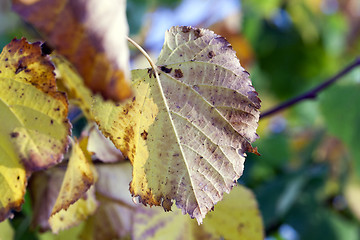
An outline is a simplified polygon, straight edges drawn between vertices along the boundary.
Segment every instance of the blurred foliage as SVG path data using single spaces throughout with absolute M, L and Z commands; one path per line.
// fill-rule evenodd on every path
M 240 180 L 254 190 L 257 196 L 266 227 L 267 236 L 276 239 L 360 239 L 360 225 L 356 213 L 359 208 L 350 203 L 359 191 L 359 184 L 347 188 L 351 179 L 360 177 L 359 127 L 360 117 L 360 107 L 355 103 L 359 102 L 360 72 L 358 68 L 327 89 L 314 101 L 303 102 L 275 116 L 260 121 L 260 138 L 256 143 L 262 156 L 258 157 L 250 156 L 246 161 L 244 175 Z M 286 1 L 257 1 L 244 0 L 242 32 L 249 41 L 255 54 L 254 64 L 250 70 L 256 88 L 262 98 L 264 110 L 268 109 L 267 99 L 271 100 L 272 105 L 306 91 L 335 74 L 359 56 L 360 50 L 358 27 L 353 24 L 353 19 L 359 19 L 359 14 L 355 17 L 349 13 L 349 5 L 360 8 L 359 1 L 334 1 L 328 0 L 308 1 L 304 0 Z M 351 193 L 345 194 L 345 189 L 349 189 Z M 288 226 L 284 232 L 282 226 Z
M 259 132 L 260 138 L 255 143 L 261 153 L 260 157 L 250 154 L 246 161 L 244 175 L 238 180 L 255 191 L 264 220 L 268 239 L 308 240 L 317 239 L 360 239 L 360 207 L 359 203 L 360 179 L 360 105 L 360 69 L 358 68 L 321 93 L 317 99 L 300 103 L 290 109 L 260 121 Z M 217 23 L 213 29 L 228 38 L 251 74 L 254 85 L 262 100 L 263 111 L 278 104 L 282 101 L 308 90 L 335 74 L 360 55 L 360 2 L 356 0 L 243 0 L 239 9 L 240 19 L 232 29 L 227 21 Z M 151 21 L 146 14 L 160 7 L 175 8 L 181 1 L 161 0 L 128 0 L 127 11 L 131 34 L 139 36 L 148 31 Z M 9 4 L 7 0 L 1 0 L 0 5 L 0 46 L 2 47 L 15 37 L 25 36 L 31 37 L 33 32 L 13 13 L 9 11 Z M 35 239 L 40 238 L 33 232 L 27 230 L 31 216 L 26 199 L 22 212 L 17 214 L 11 223 L 15 230 L 15 239 Z

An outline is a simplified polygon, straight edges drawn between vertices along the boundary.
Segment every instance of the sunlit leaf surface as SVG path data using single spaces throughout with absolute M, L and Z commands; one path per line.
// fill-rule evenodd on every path
M 173 27 L 166 34 L 165 43 L 158 59 L 157 64 L 160 77 L 157 79 L 153 69 L 135 70 L 132 75 L 135 97 L 122 105 L 115 105 L 109 102 L 103 103 L 99 98 L 94 101 L 93 113 L 103 133 L 111 138 L 114 143 L 133 164 L 133 179 L 130 185 L 130 190 L 133 196 L 139 196 L 139 201 L 146 205 L 162 205 L 167 212 L 175 200 L 177 206 L 201 223 L 206 214 L 222 197 L 224 192 L 228 193 L 242 174 L 246 151 L 255 152 L 250 143 L 257 138 L 256 130 L 259 117 L 260 100 L 251 84 L 248 73 L 243 69 L 229 43 L 223 38 L 208 30 L 185 27 Z

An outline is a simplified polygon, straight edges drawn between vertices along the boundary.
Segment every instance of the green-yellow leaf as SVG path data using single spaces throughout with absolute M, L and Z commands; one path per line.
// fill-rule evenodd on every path
M 129 158 L 133 165 L 133 179 L 130 185 L 130 190 L 133 196 L 139 196 L 139 201 L 146 205 L 162 205 L 167 212 L 175 201 L 178 207 L 201 223 L 205 216 L 223 196 L 224 192 L 229 193 L 236 181 L 242 174 L 246 151 L 255 152 L 250 143 L 257 138 L 256 130 L 259 117 L 260 100 L 251 84 L 248 73 L 243 69 L 229 43 L 223 38 L 208 30 L 185 27 L 173 27 L 166 33 L 164 45 L 157 62 L 160 78 L 156 78 L 153 69 L 135 70 L 132 74 L 132 83 L 136 96 L 123 105 L 116 105 L 96 99 L 93 105 L 93 112 L 101 131 L 113 141 L 115 145 Z
M 0 223 L 0 240 L 4 240 L 13 239 L 14 237 L 14 230 L 11 225 L 9 221 L 10 220 L 7 220 Z
M 215 239 L 219 239 L 221 237 L 224 239 L 258 240 L 264 239 L 264 231 L 263 224 L 260 212 L 258 208 L 257 202 L 252 192 L 248 189 L 240 185 L 237 185 L 230 194 L 224 196 L 224 200 L 215 206 L 215 211 L 209 213 L 202 226 L 205 232 L 210 233 Z
M 81 234 L 85 226 L 84 225 L 86 224 L 82 223 L 78 225 L 69 229 L 68 229 L 61 231 L 57 234 L 55 234 L 49 231 L 45 232 L 41 232 L 37 234 L 39 240 L 80 240 L 78 239 L 84 240 L 89 240 L 87 239 L 83 238 L 82 239 Z
M 53 72 L 54 68 L 49 59 L 41 53 L 40 43 L 28 44 L 24 38 L 20 40 L 14 40 L 4 48 L 0 56 L 0 181 L 0 221 L 7 218 L 11 209 L 19 210 L 22 203 L 28 176 L 34 171 L 44 169 L 54 165 L 61 161 L 68 145 L 68 136 L 70 132 L 70 125 L 67 120 L 68 104 L 65 95 L 57 91 Z
M 251 191 L 242 186 L 237 186 L 229 195 L 225 195 L 223 201 L 216 205 L 215 210 L 206 217 L 203 224 L 199 226 L 196 222 L 182 215 L 180 211 L 176 210 L 170 213 L 165 213 L 155 208 L 147 209 L 141 206 L 138 207 L 134 216 L 133 230 L 132 234 L 134 240 L 139 239 L 145 240 L 156 239 L 215 239 L 230 239 L 253 240 L 260 240 L 264 239 L 264 231 L 261 216 L 255 199 Z

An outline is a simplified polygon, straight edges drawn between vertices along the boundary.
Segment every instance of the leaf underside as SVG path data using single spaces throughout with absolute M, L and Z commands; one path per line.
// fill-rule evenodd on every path
M 133 179 L 130 185 L 131 195 L 139 197 L 139 201 L 145 205 L 162 205 L 166 211 L 170 211 L 174 200 L 177 206 L 200 223 L 205 216 L 223 196 L 224 192 L 229 193 L 236 181 L 242 174 L 246 151 L 255 152 L 251 144 L 257 137 L 256 130 L 259 117 L 260 100 L 251 84 L 248 73 L 243 69 L 229 43 L 223 38 L 208 30 L 185 27 L 173 27 L 166 33 L 164 46 L 157 61 L 159 80 L 152 69 L 136 70 L 132 72 L 132 84 L 136 96 L 123 105 L 116 105 L 108 102 L 104 103 L 99 98 L 95 99 L 92 110 L 101 131 L 112 140 L 117 147 L 129 158 L 133 165 Z

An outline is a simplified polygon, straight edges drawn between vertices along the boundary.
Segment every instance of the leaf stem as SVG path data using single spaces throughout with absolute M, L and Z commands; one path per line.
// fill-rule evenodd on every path
M 317 97 L 318 93 L 325 89 L 342 77 L 348 73 L 354 68 L 358 66 L 360 66 L 360 57 L 357 57 L 351 64 L 346 67 L 341 71 L 334 76 L 330 78 L 314 88 L 306 92 L 287 101 L 269 110 L 264 112 L 260 115 L 260 119 L 264 119 L 262 118 L 268 117 L 280 111 L 290 107 L 295 104 L 301 101 L 308 99 L 314 99 Z
M 137 48 L 145 57 L 148 61 L 152 68 L 155 74 L 155 76 L 159 77 L 158 76 L 157 67 L 148 54 L 143 48 L 132 39 L 128 37 L 127 36 L 127 40 Z

